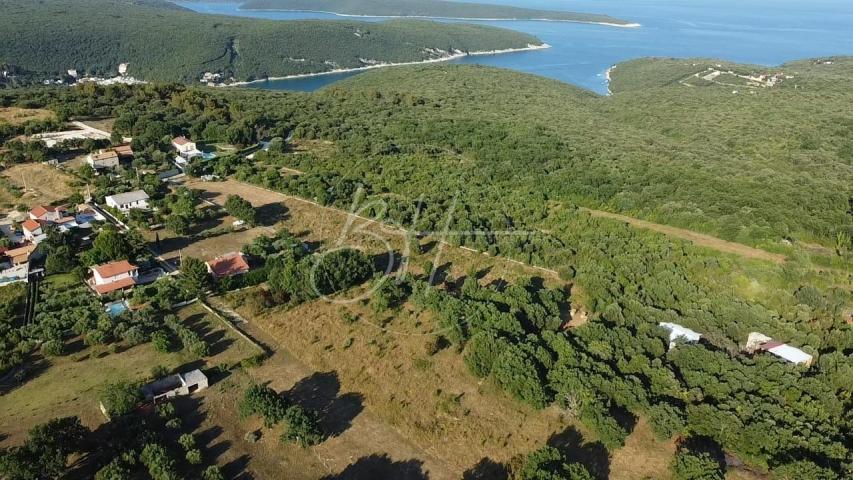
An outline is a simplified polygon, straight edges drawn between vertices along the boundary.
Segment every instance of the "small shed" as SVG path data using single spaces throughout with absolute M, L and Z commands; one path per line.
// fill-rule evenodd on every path
M 748 338 L 746 349 L 747 353 L 754 353 L 758 351 L 762 351 L 770 353 L 790 363 L 799 364 L 807 366 L 811 366 L 814 360 L 813 356 L 797 348 L 775 340 L 765 335 L 758 332 L 751 332 Z
M 142 392 L 146 399 L 150 401 L 155 401 L 171 398 L 178 396 L 186 396 L 201 390 L 208 388 L 209 384 L 206 375 L 198 369 L 182 374 L 177 374 L 166 377 L 145 385 L 142 388 Z

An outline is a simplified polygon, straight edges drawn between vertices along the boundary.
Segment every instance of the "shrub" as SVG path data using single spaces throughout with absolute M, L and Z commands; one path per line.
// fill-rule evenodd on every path
M 702 448 L 695 446 L 689 444 L 694 442 L 689 442 L 680 446 L 675 456 L 671 466 L 675 480 L 723 480 L 725 476 L 722 463 L 707 449 Z
M 287 426 L 280 439 L 285 442 L 295 442 L 304 448 L 322 443 L 323 437 L 316 414 L 305 409 L 297 405 L 292 405 L 287 410 L 285 416 Z
M 43 343 L 41 347 L 41 351 L 43 355 L 52 357 L 61 356 L 65 354 L 65 344 L 60 340 L 50 340 Z
M 111 417 L 115 417 L 124 415 L 133 411 L 138 404 L 143 399 L 139 384 L 127 381 L 117 381 L 119 382 L 109 383 L 103 387 L 100 399 L 107 413 Z

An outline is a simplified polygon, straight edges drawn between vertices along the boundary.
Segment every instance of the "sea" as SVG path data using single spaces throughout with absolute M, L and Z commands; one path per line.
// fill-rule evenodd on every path
M 605 14 L 642 25 L 637 29 L 578 23 L 533 21 L 466 21 L 522 31 L 536 36 L 551 46 L 549 49 L 456 59 L 452 63 L 474 63 L 516 70 L 560 80 L 603 94 L 607 92 L 606 71 L 616 63 L 641 57 L 703 57 L 770 66 L 794 60 L 853 54 L 853 0 L 507 0 L 481 0 L 481 2 L 542 9 Z M 241 10 L 238 3 L 174 2 L 200 13 L 270 19 L 284 21 L 301 19 L 350 20 L 354 18 L 314 12 L 278 12 Z M 249 87 L 280 90 L 312 91 L 360 73 L 348 72 L 321 76 L 251 83 Z M 365 21 L 386 21 L 386 18 L 358 17 Z

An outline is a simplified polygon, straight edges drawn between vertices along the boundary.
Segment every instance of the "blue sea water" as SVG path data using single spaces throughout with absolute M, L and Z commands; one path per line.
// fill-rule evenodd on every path
M 506 0 L 481 0 L 485 2 L 554 10 L 600 13 L 642 24 L 641 28 L 627 28 L 560 22 L 512 21 L 494 21 L 474 22 L 518 30 L 535 35 L 553 48 L 543 50 L 457 59 L 453 63 L 474 63 L 507 68 L 553 78 L 602 93 L 607 91 L 605 72 L 611 66 L 621 61 L 642 57 L 707 57 L 764 65 L 775 65 L 797 59 L 838 55 L 853 55 L 853 0 Z M 353 19 L 330 14 L 306 12 L 264 12 L 240 10 L 238 4 L 194 2 L 176 2 L 181 5 L 203 13 L 230 15 L 281 20 L 308 19 Z M 341 73 L 332 75 L 255 83 L 254 88 L 312 91 L 358 73 Z M 368 21 L 385 21 L 378 18 L 359 18 Z

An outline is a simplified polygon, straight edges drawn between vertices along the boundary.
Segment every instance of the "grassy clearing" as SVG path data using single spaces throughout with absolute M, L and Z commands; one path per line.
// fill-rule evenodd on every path
M 76 191 L 71 185 L 75 178 L 51 166 L 39 163 L 27 163 L 12 166 L 2 171 L 1 175 L 14 185 L 21 188 L 23 192 L 22 197 L 16 198 L 6 189 L 0 189 L 0 202 L 16 205 L 24 204 L 31 208 L 37 205 L 47 205 L 67 198 Z
M 34 365 L 35 369 L 30 380 L 19 386 L 4 384 L 2 388 L 3 393 L 0 397 L 0 432 L 8 436 L 0 445 L 5 446 L 20 443 L 30 428 L 55 417 L 77 415 L 84 424 L 92 428 L 102 424 L 105 420 L 98 407 L 98 398 L 101 387 L 107 382 L 123 379 L 144 379 L 149 377 L 152 368 L 159 365 L 178 371 L 201 366 L 211 367 L 224 363 L 233 364 L 255 353 L 254 349 L 212 318 L 199 305 L 192 305 L 179 310 L 178 315 L 183 319 L 211 345 L 211 356 L 200 360 L 183 352 L 159 353 L 149 343 L 111 353 L 107 347 L 89 348 L 78 338 L 70 342 L 70 349 L 73 353 L 67 356 L 40 360 Z
M 115 118 L 103 118 L 101 119 L 91 119 L 81 120 L 81 122 L 93 128 L 105 131 L 111 133 L 113 129 L 113 126 L 116 120 Z
M 17 125 L 36 120 L 41 121 L 55 118 L 55 114 L 51 111 L 43 109 L 30 109 L 15 107 L 0 107 L 0 123 L 6 123 L 14 125 Z

